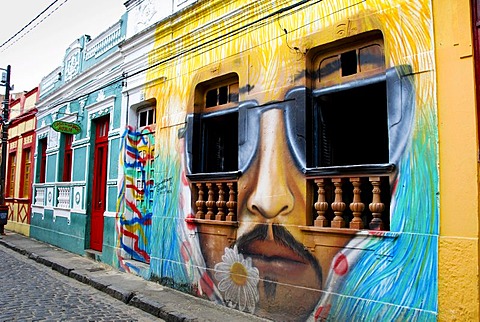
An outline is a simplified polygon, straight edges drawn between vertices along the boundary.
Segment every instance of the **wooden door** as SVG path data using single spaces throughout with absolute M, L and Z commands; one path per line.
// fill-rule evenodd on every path
M 90 238 L 90 248 L 97 251 L 102 251 L 104 218 L 103 218 L 106 207 L 106 194 L 108 147 L 108 133 L 109 117 L 103 117 L 95 122 L 94 164 L 93 173 L 92 196 L 91 215 Z

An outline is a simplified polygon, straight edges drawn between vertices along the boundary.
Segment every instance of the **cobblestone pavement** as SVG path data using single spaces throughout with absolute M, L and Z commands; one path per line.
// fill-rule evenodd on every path
M 164 321 L 137 308 L 130 306 L 99 291 L 31 260 L 9 249 L 0 248 L 0 321 Z

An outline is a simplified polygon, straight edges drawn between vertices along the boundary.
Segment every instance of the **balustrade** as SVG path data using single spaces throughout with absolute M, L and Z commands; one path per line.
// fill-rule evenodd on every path
M 388 175 L 380 176 L 356 175 L 351 177 L 341 176 L 325 176 L 313 178 L 314 189 L 316 192 L 316 199 L 313 207 L 316 212 L 316 217 L 313 221 L 313 226 L 318 227 L 345 228 L 358 229 L 384 230 L 389 226 L 388 213 L 390 198 L 390 192 L 389 179 Z
M 43 187 L 36 187 L 35 190 L 35 205 L 42 206 L 46 205 L 45 204 L 45 195 L 46 189 Z
M 191 186 L 194 188 L 194 195 L 196 199 L 194 202 L 196 210 L 195 219 L 202 219 L 212 221 L 218 221 L 233 222 L 237 220 L 236 210 L 237 204 L 237 199 L 236 182 L 228 181 L 210 180 L 212 181 L 196 182 Z M 207 196 L 207 200 L 205 202 L 205 195 Z M 228 200 L 226 200 L 226 195 L 228 195 Z
M 70 208 L 70 187 L 60 187 L 62 186 L 58 187 L 57 207 L 62 208 Z
M 389 224 L 390 191 L 389 174 L 373 175 L 366 173 L 349 175 L 310 175 L 307 179 L 314 187 L 313 209 L 316 213 L 310 225 L 317 227 L 345 229 L 355 229 L 388 230 Z M 213 179 L 192 182 L 192 195 L 195 214 L 193 221 L 205 223 L 211 222 L 220 223 L 232 223 L 237 221 L 237 180 L 225 180 Z

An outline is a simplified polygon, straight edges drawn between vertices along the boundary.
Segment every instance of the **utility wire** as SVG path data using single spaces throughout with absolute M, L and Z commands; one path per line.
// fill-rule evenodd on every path
M 22 28 L 2 44 L 0 45 L 0 49 L 10 42 L 38 19 L 46 12 L 56 3 L 60 0 L 56 0 L 53 2 L 46 8 L 33 19 L 29 22 Z M 2 52 L 9 48 L 12 45 L 22 38 L 32 30 L 35 28 L 47 18 L 54 12 L 59 9 L 59 8 L 69 0 L 65 0 L 57 7 L 45 17 L 36 24 L 26 31 L 22 36 L 17 39 L 11 44 L 6 48 L 2 50 Z
M 244 25 L 240 26 L 228 33 L 220 35 L 189 48 L 186 48 L 174 54 L 164 58 L 144 68 L 135 71 L 122 73 L 120 76 L 96 88 L 85 93 L 80 94 L 71 98 L 55 102 L 48 106 L 48 110 L 59 106 L 79 100 L 83 97 L 87 97 L 96 92 L 114 85 L 127 79 L 174 60 L 175 59 L 190 53 L 204 49 L 209 45 L 214 44 L 245 31 L 252 26 L 265 24 L 267 20 L 275 16 L 280 16 L 289 11 L 297 9 L 310 2 L 312 0 L 301 0 L 301 1 L 279 9 Z M 318 3 L 324 0 L 316 0 L 311 3 Z

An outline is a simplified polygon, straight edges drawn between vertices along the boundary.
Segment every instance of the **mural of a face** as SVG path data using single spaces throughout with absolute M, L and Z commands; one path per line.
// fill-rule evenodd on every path
M 281 317 L 292 316 L 300 318 L 305 314 L 309 314 L 318 300 L 320 292 L 311 289 L 319 290 L 322 285 L 322 273 L 318 262 L 302 244 L 302 235 L 298 225 L 305 225 L 306 217 L 306 202 L 305 198 L 306 184 L 305 179 L 293 160 L 287 143 L 284 113 L 282 109 L 272 109 L 261 114 L 258 144 L 256 154 L 249 168 L 239 180 L 238 214 L 239 226 L 236 244 L 240 253 L 252 259 L 253 264 L 259 271 L 260 280 L 258 285 L 259 301 L 255 314 Z M 299 297 L 303 305 L 299 306 Z
M 157 114 L 163 123 L 156 135 L 155 182 L 172 181 L 172 193 L 157 189 L 151 238 L 152 250 L 151 274 L 171 280 L 180 285 L 190 285 L 198 296 L 275 320 L 304 320 L 315 318 L 335 321 L 356 320 L 436 320 L 438 310 L 438 134 L 436 130 L 435 75 L 431 1 L 383 1 L 373 0 L 349 6 L 346 1 L 299 2 L 301 8 L 265 24 L 211 48 L 177 57 L 178 46 L 170 46 L 161 28 L 150 61 L 159 61 L 158 48 L 166 48 L 164 56 L 175 58 L 171 64 L 162 64 L 148 70 L 148 80 L 167 79 L 147 86 L 146 97 L 157 97 Z M 317 54 L 340 55 L 352 35 L 352 44 L 371 37 L 360 33 L 381 30 L 384 46 L 388 117 L 389 163 L 395 164 L 395 174 L 391 175 L 390 232 L 361 231 L 358 235 L 312 226 L 314 185 L 304 174 L 299 157 L 306 154 L 298 143 L 309 138 L 305 133 L 294 133 L 296 129 L 310 125 L 302 108 L 309 108 L 308 95 L 287 96 L 309 84 L 303 80 L 308 74 L 291 77 L 315 61 Z M 238 113 L 238 169 L 232 166 L 231 173 L 221 174 L 195 169 L 200 155 L 195 153 L 203 115 L 212 112 L 209 119 Z M 225 179 L 237 193 L 236 219 L 229 223 L 203 219 L 197 203 L 198 183 L 203 190 L 203 202 L 209 197 L 205 182 L 216 183 Z M 217 107 L 207 111 L 196 98 L 203 95 L 203 86 L 218 77 L 233 72 L 238 74 L 240 90 L 238 108 Z M 182 46 L 212 31 L 205 23 L 219 19 L 227 26 L 235 26 L 237 15 L 227 15 L 227 5 L 221 16 L 192 11 L 192 20 L 186 20 L 184 35 L 176 43 Z M 187 116 L 185 132 L 185 154 L 174 149 L 184 140 L 177 141 L 177 129 L 185 125 L 180 121 L 186 112 Z M 305 58 L 299 50 L 291 51 L 296 44 L 302 50 L 310 48 Z M 258 16 L 256 10 L 264 7 L 255 5 L 249 15 Z M 199 92 L 191 93 L 199 83 Z M 347 81 L 357 76 L 345 75 Z

